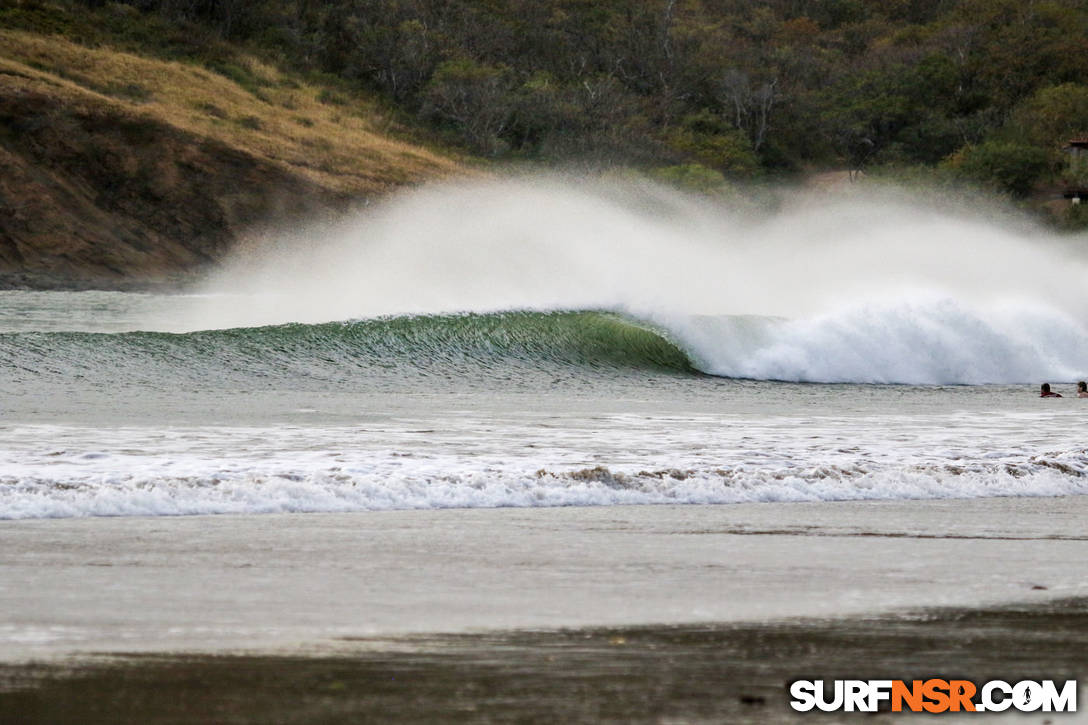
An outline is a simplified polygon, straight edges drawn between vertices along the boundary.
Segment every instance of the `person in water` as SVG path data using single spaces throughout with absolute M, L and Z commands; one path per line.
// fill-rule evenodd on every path
M 1077 398 L 1088 398 L 1088 385 L 1085 381 L 1081 381 L 1077 383 Z
M 1041 387 L 1040 397 L 1063 397 L 1059 394 L 1051 391 L 1050 383 L 1043 383 Z

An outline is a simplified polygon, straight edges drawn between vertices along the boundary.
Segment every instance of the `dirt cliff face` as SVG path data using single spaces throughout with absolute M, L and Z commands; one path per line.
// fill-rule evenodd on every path
M 271 225 L 345 210 L 349 195 L 323 187 L 280 166 L 219 142 L 105 105 L 72 107 L 47 93 L 0 87 L 0 287 L 66 287 L 131 288 L 183 283 L 222 258 L 242 234 L 256 225 Z
M 229 254 L 259 247 L 262 233 L 348 211 L 348 207 L 413 183 L 462 175 L 465 165 L 452 157 L 394 137 L 399 127 L 374 99 L 348 93 L 269 65 L 234 48 L 231 62 L 220 72 L 194 61 L 175 61 L 118 50 L 105 44 L 80 44 L 61 36 L 0 28 L 0 287 L 129 288 L 185 284 Z

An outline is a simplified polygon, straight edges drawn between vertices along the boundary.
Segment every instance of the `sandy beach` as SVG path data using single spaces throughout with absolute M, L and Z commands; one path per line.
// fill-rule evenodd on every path
M 385 713 L 418 723 L 455 712 L 449 719 L 492 721 L 790 721 L 784 683 L 797 678 L 847 676 L 1075 677 L 1088 670 L 1088 539 L 1083 530 L 1088 498 L 1066 498 L 390 512 L 347 514 L 36 520 L 0 522 L 0 650 L 4 663 L 0 711 L 19 713 L 15 722 L 74 722 L 93 710 L 99 722 L 252 722 L 359 721 Z M 190 701 L 175 690 L 212 682 Z
M 787 683 L 798 678 L 912 678 L 968 676 L 974 679 L 1084 679 L 1088 666 L 1088 599 L 977 610 L 944 609 L 893 616 L 811 620 L 781 623 L 499 632 L 462 635 L 433 635 L 343 642 L 337 653 L 281 655 L 144 655 L 99 658 L 76 665 L 0 665 L 0 710 L 8 723 L 129 723 L 584 722 L 695 723 L 892 722 L 919 720 L 912 715 L 794 713 L 788 706 Z M 941 722 L 1083 723 L 1083 713 L 990 715 L 980 713 L 941 716 Z

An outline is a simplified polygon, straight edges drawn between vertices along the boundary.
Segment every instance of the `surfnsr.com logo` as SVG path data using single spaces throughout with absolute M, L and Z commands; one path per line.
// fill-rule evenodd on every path
M 1027 680 L 1011 683 L 1000 680 L 992 680 L 979 685 L 968 680 L 929 679 L 925 680 L 835 680 L 827 683 L 823 680 L 797 680 L 790 684 L 791 707 L 796 711 L 853 712 L 902 711 L 935 713 L 956 712 L 1003 712 L 1011 709 L 1023 712 L 1075 712 L 1077 708 L 1077 681 L 1069 680 L 1059 684 L 1052 680 L 1033 681 Z

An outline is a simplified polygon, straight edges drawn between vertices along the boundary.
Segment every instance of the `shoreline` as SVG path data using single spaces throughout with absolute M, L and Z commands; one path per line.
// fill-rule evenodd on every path
M 703 723 L 898 722 L 912 715 L 795 713 L 789 706 L 788 683 L 797 679 L 1074 679 L 1088 681 L 1088 496 L 1051 498 L 515 509 L 458 509 L 359 513 L 24 520 L 0 523 L 0 713 L 18 723 L 275 723 L 436 722 Z M 949 715 L 950 722 L 1074 723 L 1082 714 Z
M 975 608 L 1088 596 L 1088 536 L 1083 531 L 1088 495 L 1059 498 L 957 499 L 844 502 L 425 510 L 326 514 L 280 514 L 129 518 L 31 519 L 0 522 L 0 661 L 14 663 L 104 652 L 288 653 L 354 637 L 396 637 L 428 632 L 461 633 L 516 630 L 751 623 L 848 616 L 870 616 L 931 607 Z

